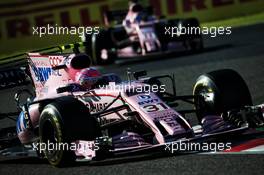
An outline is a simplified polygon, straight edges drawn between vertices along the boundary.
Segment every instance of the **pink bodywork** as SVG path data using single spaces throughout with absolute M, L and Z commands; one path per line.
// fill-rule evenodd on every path
M 157 52 L 161 50 L 161 44 L 156 34 L 155 27 L 154 29 L 155 20 L 152 20 L 152 21 L 137 23 L 132 23 L 130 27 L 126 27 L 125 25 L 125 28 L 130 37 L 130 40 L 133 41 L 138 41 L 140 44 L 141 49 L 142 47 L 142 55 L 146 55 L 148 53 Z M 131 46 L 126 47 L 121 49 L 118 49 L 118 56 L 121 57 L 134 56 L 138 56 L 138 53 L 135 52 Z
M 154 133 L 157 144 L 163 144 L 166 142 L 165 137 L 157 126 L 157 122 L 164 128 L 169 136 L 176 136 L 186 134 L 186 127 L 192 131 L 191 127 L 185 119 L 177 112 L 161 100 L 155 93 L 149 92 L 148 93 L 144 92 L 131 96 L 127 95 L 127 91 L 135 87 L 142 87 L 147 85 L 139 81 L 135 81 L 118 84 L 111 82 L 109 84 L 97 89 L 93 89 L 89 91 L 67 92 L 58 94 L 56 90 L 58 88 L 74 82 L 70 77 L 68 73 L 67 68 L 54 71 L 51 67 L 61 64 L 65 62 L 66 57 L 58 55 L 41 55 L 37 53 L 30 53 L 29 56 L 31 63 L 32 63 L 30 69 L 36 90 L 36 96 L 35 100 L 54 98 L 62 96 L 73 95 L 85 104 L 89 108 L 91 113 L 101 112 L 106 106 L 119 96 L 123 97 L 117 99 L 110 107 L 114 107 L 120 106 L 127 103 L 132 111 L 137 111 L 144 122 Z M 38 124 L 40 113 L 38 110 L 38 104 L 30 106 L 29 114 L 35 128 Z M 118 120 L 120 119 L 120 115 L 126 118 L 124 113 L 128 112 L 126 108 L 122 110 L 103 117 L 104 121 L 109 121 L 114 119 Z M 26 143 L 32 140 L 33 134 L 26 130 L 25 132 L 21 132 L 19 136 L 22 143 Z M 90 157 L 95 152 L 91 151 L 88 156 L 88 152 L 76 150 L 76 155 L 82 155 L 85 157 Z M 91 104 L 91 97 L 97 97 L 98 100 L 92 102 L 96 108 L 92 109 Z M 46 72 L 39 76 L 40 72 L 36 73 L 34 69 L 41 71 L 45 70 Z M 184 123 L 185 127 L 184 127 L 176 121 L 180 120 Z M 56 57 L 56 62 L 51 62 L 51 58 L 53 61 Z M 46 76 L 44 80 L 41 76 Z M 82 143 L 86 141 L 78 141 Z M 56 65 L 51 65 L 52 63 Z

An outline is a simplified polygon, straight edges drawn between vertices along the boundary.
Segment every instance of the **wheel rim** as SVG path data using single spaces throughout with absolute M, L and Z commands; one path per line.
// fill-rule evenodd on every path
M 50 119 L 47 119 L 43 125 L 42 137 L 41 142 L 42 140 L 42 143 L 46 144 L 45 155 L 50 159 L 51 159 L 57 155 L 58 153 L 57 147 L 59 142 L 59 137 L 58 132 L 55 128 L 54 124 L 53 123 Z M 54 148 L 55 149 L 50 149 L 50 148 Z M 50 146 L 53 145 L 52 147 Z
M 216 95 L 214 91 L 210 88 L 205 86 L 199 86 L 201 87 L 197 87 L 194 94 L 202 97 L 202 99 L 197 100 L 196 103 L 196 107 L 200 112 L 202 116 L 199 117 L 204 117 L 206 115 L 214 113 L 215 105 L 215 101 Z

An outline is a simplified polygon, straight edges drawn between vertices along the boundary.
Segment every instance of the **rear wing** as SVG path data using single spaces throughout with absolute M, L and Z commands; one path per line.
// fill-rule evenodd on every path
M 111 26 L 111 25 L 114 21 L 115 25 L 120 24 L 122 24 L 122 22 L 125 18 L 128 12 L 128 9 L 124 9 L 126 10 L 120 10 L 108 11 L 104 13 L 104 22 L 106 26 Z M 147 14 L 152 15 L 153 13 L 153 8 L 152 6 L 148 6 L 148 7 L 143 8 L 143 12 Z
M 90 43 L 84 42 L 78 42 L 76 43 L 63 45 L 61 46 L 55 46 L 34 50 L 29 51 L 26 53 L 22 53 L 13 55 L 6 57 L 0 58 L 0 66 L 1 70 L 6 68 L 10 68 L 27 66 L 28 64 L 28 57 L 27 53 L 33 53 L 47 54 L 62 53 L 63 53 L 68 50 L 71 50 L 71 52 L 78 53 L 80 52 L 79 49 L 80 48 L 89 44 Z
M 41 90 L 44 86 L 46 82 L 50 77 L 50 72 L 51 75 L 56 74 L 57 71 L 54 72 L 51 67 L 57 64 L 57 60 L 50 57 L 65 55 L 64 56 L 68 55 L 63 52 L 74 53 L 79 53 L 80 51 L 79 49 L 88 44 L 87 42 L 78 42 L 76 43 L 59 46 L 55 46 L 36 50 L 28 52 L 31 54 L 23 53 L 14 55 L 2 58 L 0 58 L 0 89 L 6 89 L 26 84 L 29 84 L 33 82 L 34 86 L 35 86 L 37 95 L 40 94 Z M 44 59 L 45 55 L 48 59 L 52 60 L 51 63 Z M 38 59 L 40 59 L 43 65 L 39 65 Z M 58 71 L 60 72 L 63 70 Z

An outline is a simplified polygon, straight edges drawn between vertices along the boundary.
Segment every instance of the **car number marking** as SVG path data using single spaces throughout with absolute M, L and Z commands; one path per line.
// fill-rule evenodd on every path
M 153 112 L 162 111 L 168 109 L 168 107 L 163 103 L 158 103 L 156 104 L 146 105 L 142 107 L 143 110 L 148 113 Z

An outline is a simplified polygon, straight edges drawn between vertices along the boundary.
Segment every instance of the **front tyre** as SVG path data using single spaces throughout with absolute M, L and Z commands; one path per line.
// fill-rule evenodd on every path
M 185 27 L 191 31 L 192 32 L 188 35 L 186 35 L 185 41 L 186 41 L 188 46 L 192 52 L 200 52 L 204 49 L 203 38 L 201 32 L 200 24 L 198 20 L 199 19 L 193 18 L 189 18 L 182 21 L 182 26 Z
M 198 110 L 197 115 L 199 121 L 201 121 L 204 116 L 209 115 L 219 115 L 227 111 L 235 109 L 239 109 L 247 105 L 252 106 L 252 99 L 248 87 L 243 79 L 236 71 L 229 69 L 222 69 L 224 70 L 219 70 L 208 73 L 200 76 L 197 80 L 194 86 L 193 91 L 193 95 L 202 98 L 195 98 L 194 102 L 195 104 L 195 108 Z
M 100 136 L 100 132 L 98 124 L 95 118 L 94 118 L 89 115 L 89 111 L 83 103 L 76 99 L 72 97 L 62 97 L 57 99 L 56 99 L 51 103 L 46 106 L 43 110 L 40 117 L 39 128 L 40 144 L 44 154 L 48 161 L 51 165 L 60 167 L 69 165 L 73 164 L 76 158 L 74 152 L 70 149 L 71 143 L 77 140 L 89 140 L 87 141 L 95 140 L 96 137 Z

